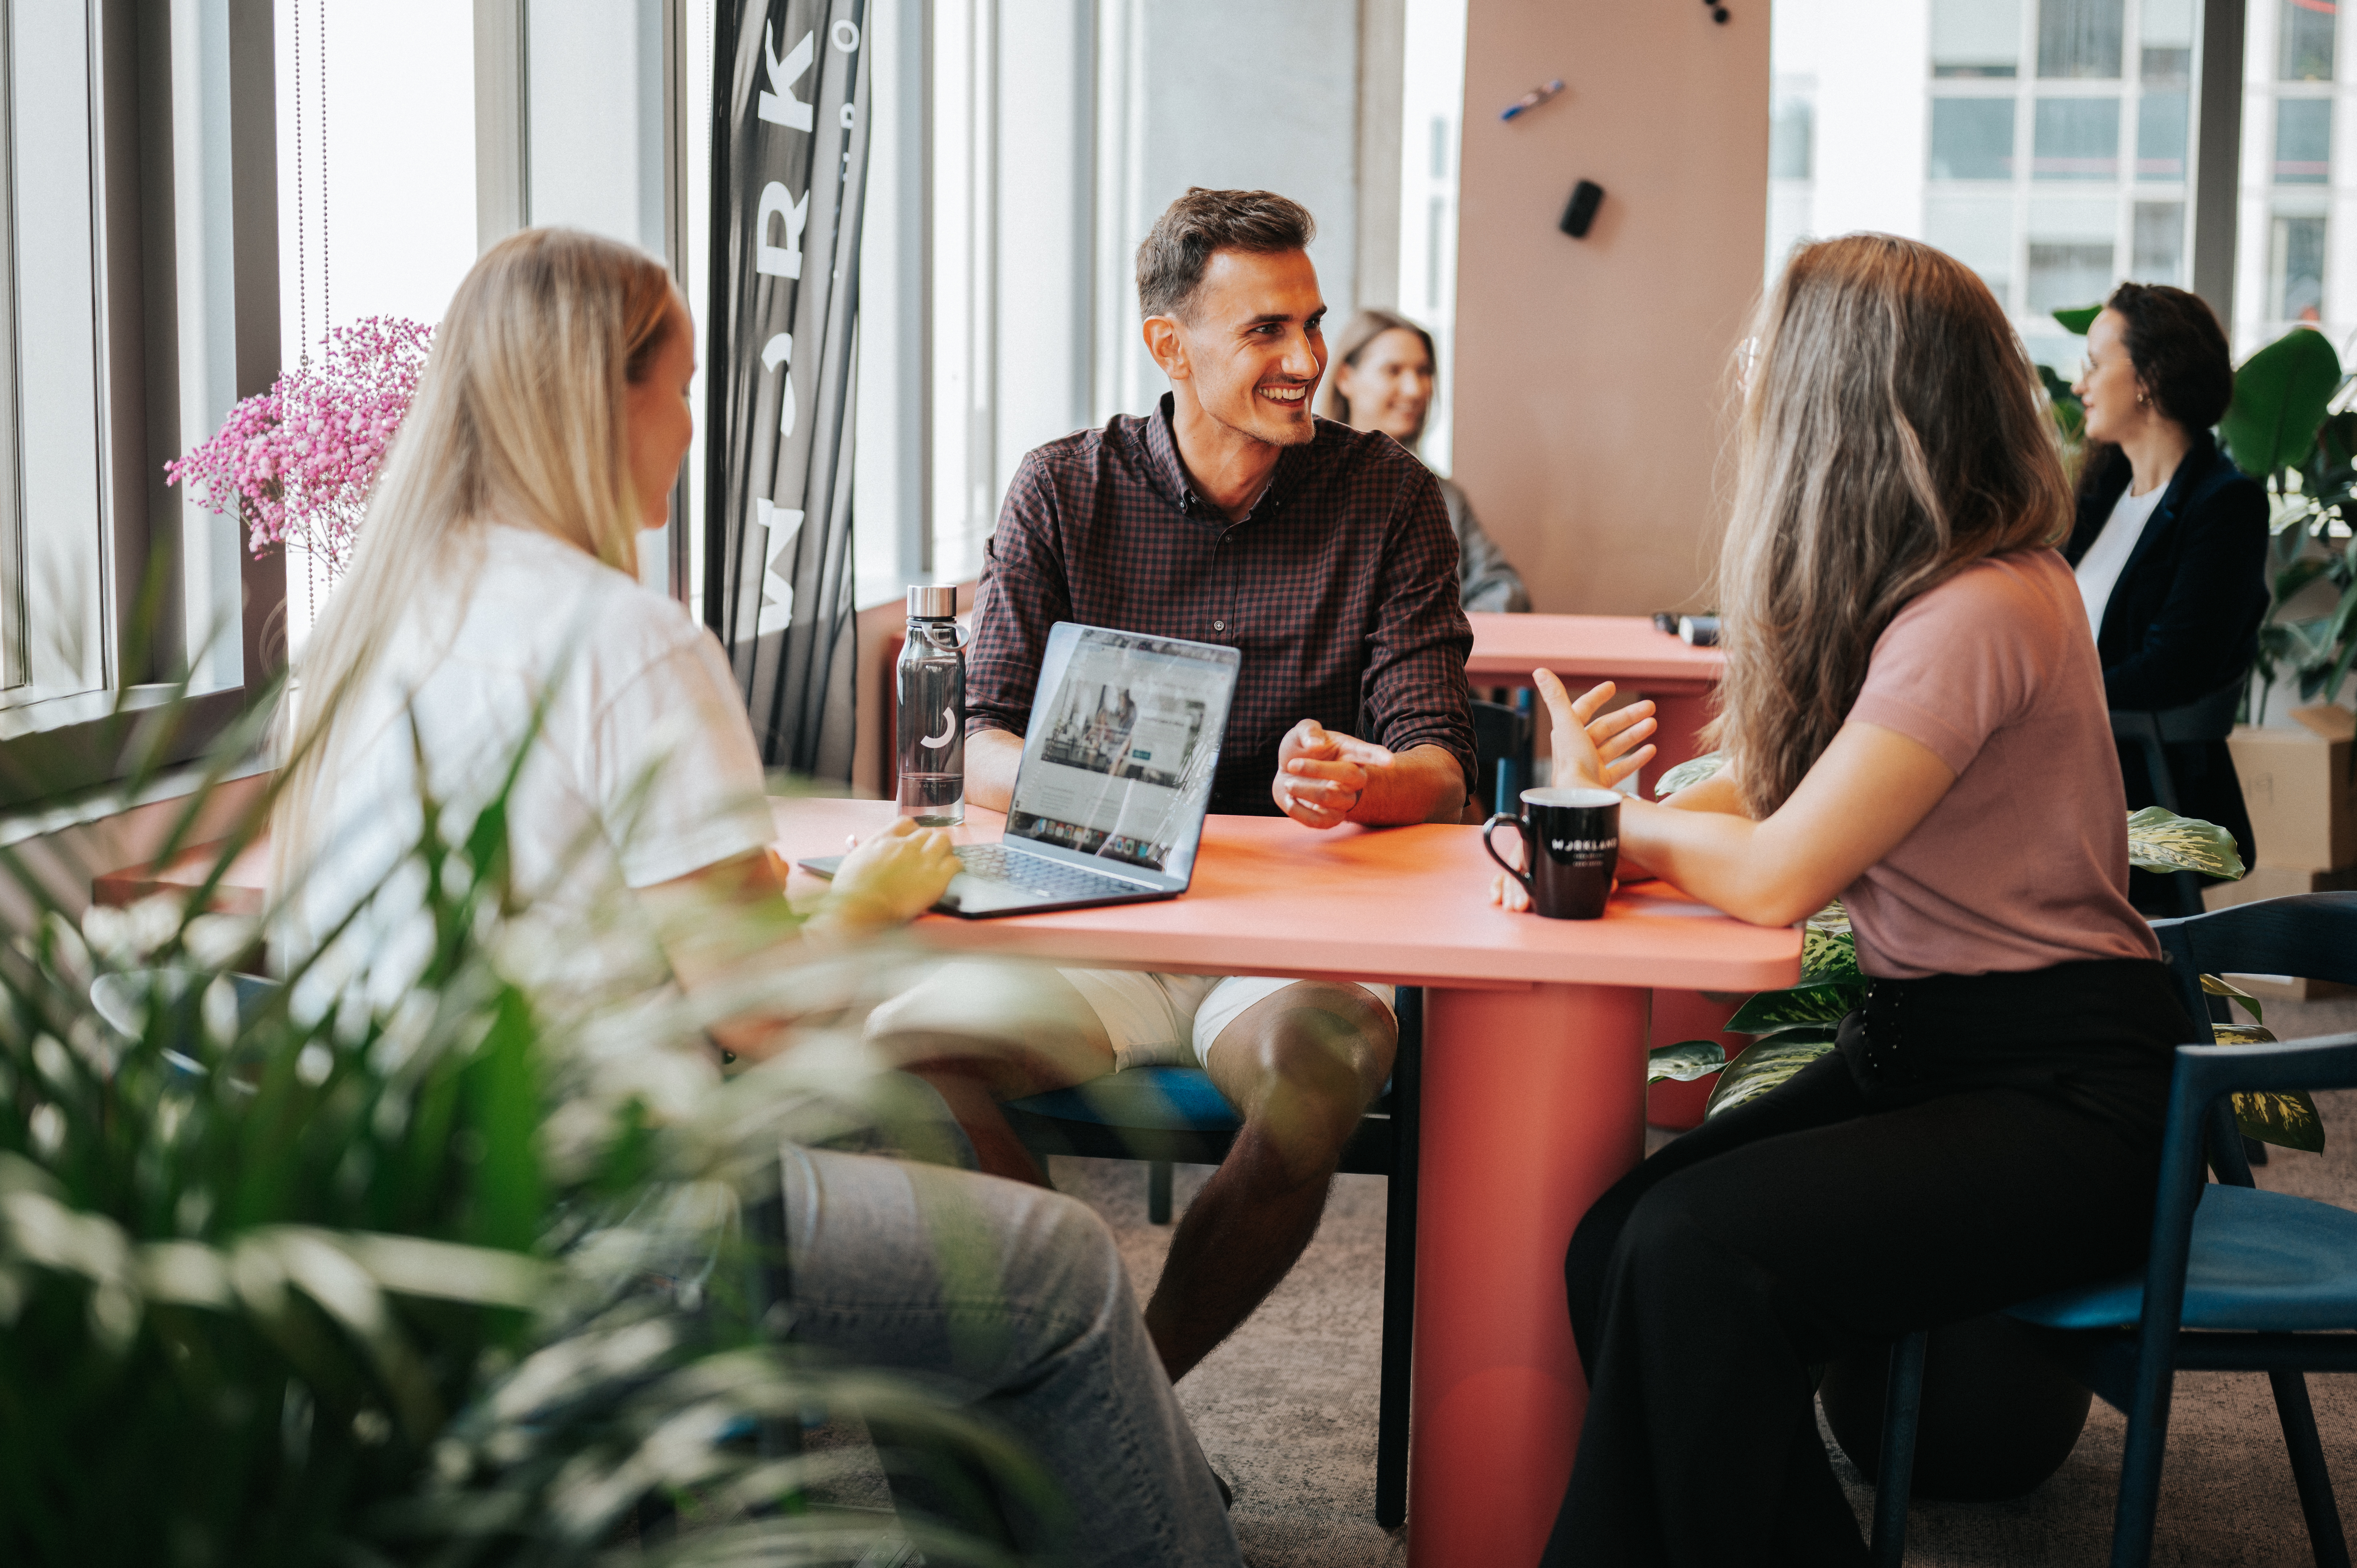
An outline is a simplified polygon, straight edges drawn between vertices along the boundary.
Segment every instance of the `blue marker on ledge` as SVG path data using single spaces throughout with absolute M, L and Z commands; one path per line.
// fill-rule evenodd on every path
M 1533 90 L 1501 112 L 1501 121 L 1510 121 L 1524 113 L 1544 103 L 1565 89 L 1564 80 L 1556 79 Z

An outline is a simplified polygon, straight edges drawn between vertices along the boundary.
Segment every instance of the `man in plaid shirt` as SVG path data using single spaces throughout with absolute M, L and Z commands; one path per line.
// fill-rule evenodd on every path
M 1145 342 L 1172 385 L 1153 415 L 1121 416 L 1031 452 L 1014 477 L 983 573 L 968 677 L 967 797 L 1003 811 L 1011 795 L 1048 633 L 1059 619 L 1233 646 L 1243 655 L 1213 788 L 1213 811 L 1288 815 L 1308 828 L 1460 821 L 1476 768 L 1464 664 L 1472 641 L 1458 593 L 1458 546 L 1433 477 L 1389 437 L 1312 416 L 1310 399 L 1326 367 L 1323 297 L 1307 250 L 1315 224 L 1299 204 L 1266 192 L 1194 189 L 1169 207 L 1139 250 L 1137 266 Z M 1284 979 L 1028 970 L 971 961 L 950 966 L 878 1011 L 871 1029 L 943 1092 L 992 1173 L 1044 1181 L 994 1103 L 1140 1064 L 1201 1065 L 1244 1122 L 1229 1156 L 1186 1210 L 1145 1316 L 1174 1381 L 1227 1336 L 1284 1276 L 1314 1232 L 1343 1146 L 1389 1076 L 1397 1036 L 1390 987 Z

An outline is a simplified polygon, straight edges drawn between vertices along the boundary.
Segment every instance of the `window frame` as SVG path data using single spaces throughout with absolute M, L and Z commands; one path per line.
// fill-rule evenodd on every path
M 285 564 L 278 552 L 257 560 L 238 538 L 237 679 L 192 679 L 182 548 L 188 533 L 185 493 L 164 483 L 164 464 L 183 452 L 181 357 L 198 329 L 231 372 L 236 399 L 266 391 L 279 374 L 274 13 L 271 0 L 231 0 L 212 16 L 212 58 L 176 59 L 175 8 L 124 0 L 80 0 L 91 32 L 92 306 L 96 344 L 103 670 L 98 688 L 0 710 L 0 810 L 13 810 L 102 788 L 124 779 L 135 761 L 145 771 L 199 757 L 256 703 L 272 697 L 284 658 Z M 206 154 L 227 189 L 226 276 L 200 322 L 183 322 L 179 180 L 189 160 Z M 189 92 L 205 95 L 219 147 L 183 146 Z M 135 718 L 180 693 L 188 697 L 167 735 Z M 2 0 L 13 23 L 15 7 L 57 0 Z

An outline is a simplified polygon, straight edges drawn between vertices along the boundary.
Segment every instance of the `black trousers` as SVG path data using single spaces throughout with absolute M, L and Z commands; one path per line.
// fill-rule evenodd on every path
M 1810 1368 L 1845 1349 L 1975 1316 L 2138 1267 L 2147 1252 L 2172 1047 L 2196 1037 L 2158 962 L 2106 960 L 2018 974 L 1877 983 L 1866 1009 L 1845 1021 L 1843 1047 L 1768 1095 L 1715 1118 L 1642 1163 L 1599 1199 L 1577 1229 L 1566 1257 L 1567 1305 L 1591 1390 L 1573 1476 L 1543 1561 L 1548 1564 L 1834 1567 L 1867 1562 L 1865 1544 L 1819 1438 Z

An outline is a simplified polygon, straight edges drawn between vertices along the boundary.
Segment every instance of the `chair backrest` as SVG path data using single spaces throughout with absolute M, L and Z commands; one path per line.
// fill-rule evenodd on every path
M 2211 1016 L 2199 988 L 2199 975 L 2233 972 L 2276 974 L 2357 984 L 2357 891 L 2293 896 L 2233 906 L 2195 916 L 2154 921 L 2153 929 L 2169 958 L 2189 1012 L 2198 1022 Z
M 2203 1189 L 2204 1150 L 2210 1125 L 2225 1112 L 2225 1095 L 2245 1091 L 2273 1092 L 2357 1087 L 2357 1032 L 2281 1044 L 2249 1046 L 2187 1046 L 2178 1048 L 2165 1126 L 2158 1191 L 2147 1269 L 2143 1320 L 2139 1327 L 2140 1379 L 2147 1369 L 2165 1366 L 2180 1322 L 2193 1218 Z

